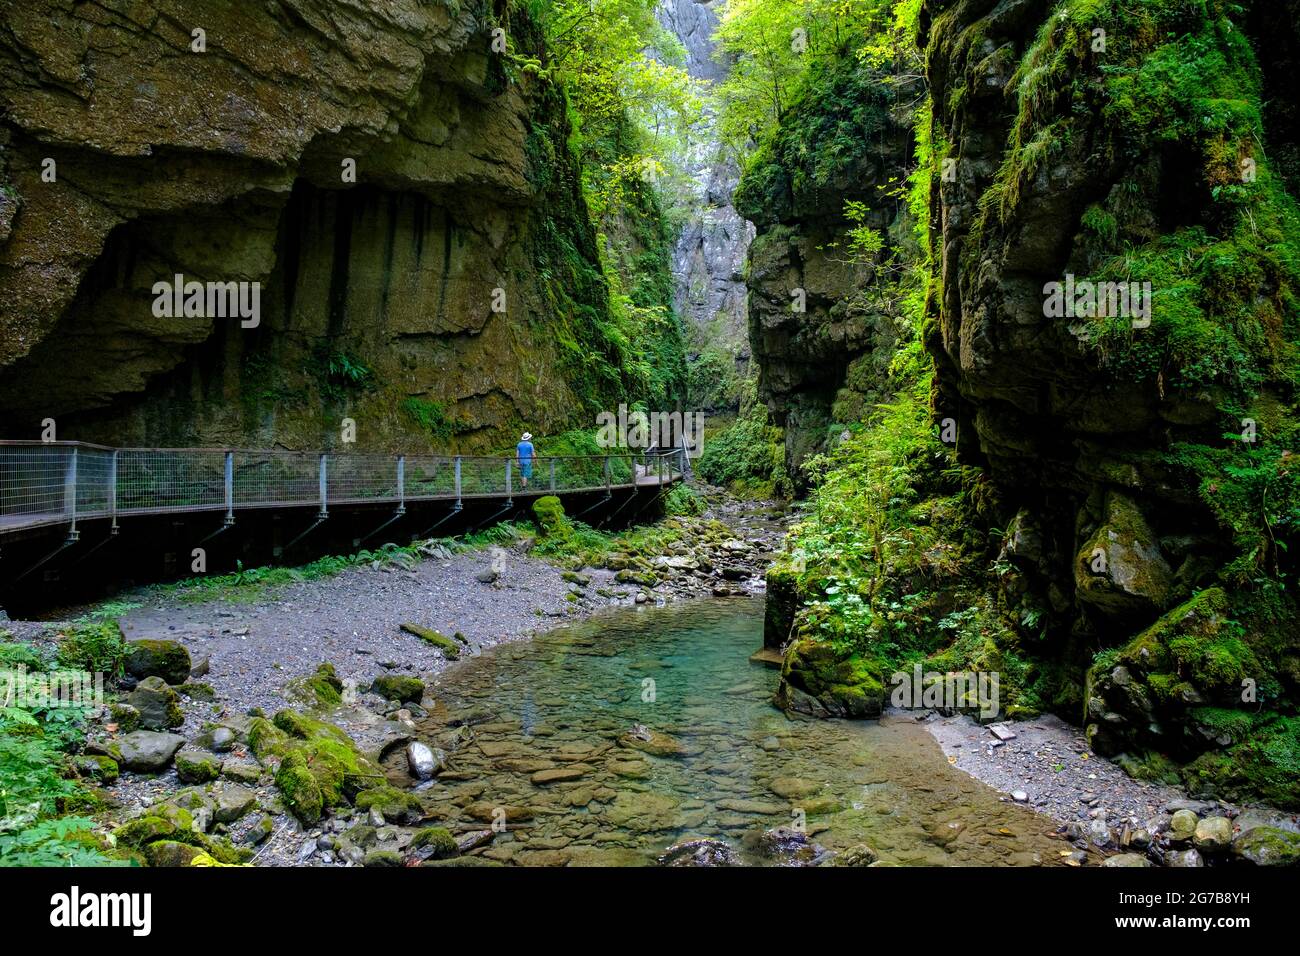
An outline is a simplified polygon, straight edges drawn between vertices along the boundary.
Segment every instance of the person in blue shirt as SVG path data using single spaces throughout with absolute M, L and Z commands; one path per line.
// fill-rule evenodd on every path
M 535 455 L 535 450 L 531 440 L 531 433 L 524 432 L 517 447 L 517 454 L 521 479 L 523 488 L 527 488 L 529 480 L 532 476 L 532 472 Z

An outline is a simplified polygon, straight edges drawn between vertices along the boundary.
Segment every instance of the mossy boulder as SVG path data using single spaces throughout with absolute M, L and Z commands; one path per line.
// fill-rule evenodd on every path
M 532 506 L 533 516 L 539 530 L 539 536 L 557 544 L 568 542 L 573 538 L 574 530 L 572 523 L 566 515 L 561 501 L 557 496 L 547 495 L 536 500 Z
M 317 823 L 326 810 L 344 804 L 362 790 L 382 779 L 382 773 L 372 761 L 361 753 L 346 732 L 332 723 L 287 709 L 277 712 L 272 720 L 254 718 L 248 730 L 249 745 L 260 760 L 280 759 L 274 778 L 290 811 L 303 823 L 310 825 Z
M 845 655 L 829 645 L 804 637 L 795 641 L 788 650 L 782 665 L 781 678 L 775 697 L 776 704 L 784 710 L 820 717 L 877 718 L 883 710 L 885 694 L 880 665 L 854 654 Z
M 399 867 L 403 865 L 402 856 L 397 852 L 392 850 L 374 849 L 365 854 L 363 865 L 367 867 Z
M 125 697 L 125 702 L 139 713 L 139 725 L 148 730 L 159 731 L 182 726 L 184 722 L 184 715 L 180 705 L 179 695 L 159 676 L 150 676 L 140 681 L 132 692 Z
M 138 679 L 158 677 L 170 685 L 178 685 L 188 680 L 192 666 L 191 656 L 185 646 L 176 641 L 160 639 L 142 639 L 129 642 L 125 666 L 127 673 Z
M 158 842 L 180 843 L 203 851 L 222 863 L 242 863 L 252 855 L 250 851 L 233 847 L 227 841 L 209 837 L 195 827 L 193 818 L 187 811 L 170 803 L 153 808 L 147 813 L 124 824 L 112 832 L 118 846 L 141 851 L 152 863 L 151 846 Z M 154 855 L 159 858 L 171 860 L 178 858 L 178 850 L 165 848 Z M 160 865 L 175 865 L 170 862 Z
M 395 674 L 385 674 L 377 677 L 372 681 L 370 691 L 387 699 L 408 703 L 415 703 L 422 699 L 425 687 L 423 681 L 412 676 Z
M 84 754 L 73 758 L 72 763 L 78 775 L 84 779 L 89 779 L 101 784 L 112 784 L 119 778 L 119 768 L 117 762 L 109 756 Z
M 182 782 L 190 784 L 200 784 L 215 780 L 221 775 L 221 759 L 209 751 L 186 748 L 178 751 L 175 756 L 174 761 L 178 777 Z
M 146 845 L 144 854 L 150 866 L 159 867 L 183 867 L 191 865 L 195 858 L 206 853 L 203 849 L 193 845 L 170 840 L 158 840 Z
M 425 859 L 444 859 L 459 855 L 459 848 L 455 839 L 449 830 L 444 827 L 427 827 L 415 832 L 410 845 L 412 850 L 421 851 L 419 855 Z
M 343 682 L 337 675 L 333 664 L 327 662 L 319 665 L 313 674 L 291 680 L 286 688 L 286 695 L 292 700 L 309 707 L 337 707 L 342 701 Z
M 1270 826 L 1257 826 L 1239 835 L 1232 844 L 1232 853 L 1237 858 L 1261 866 L 1275 866 L 1300 867 L 1300 834 Z
M 361 793 L 356 797 L 355 804 L 361 810 L 377 809 L 386 822 L 401 825 L 415 825 L 424 817 L 424 809 L 418 798 L 412 794 L 388 785 L 381 785 Z
M 1119 492 L 1111 491 L 1106 494 L 1104 521 L 1078 552 L 1075 563 L 1076 598 L 1105 615 L 1115 616 L 1138 615 L 1164 609 L 1173 588 L 1173 573 L 1161 550 L 1158 539 L 1135 502 Z

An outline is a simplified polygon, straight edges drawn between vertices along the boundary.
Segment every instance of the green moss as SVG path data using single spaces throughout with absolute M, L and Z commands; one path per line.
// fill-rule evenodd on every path
M 397 674 L 384 674 L 375 678 L 369 690 L 389 700 L 396 700 L 400 702 L 417 702 L 422 699 L 424 692 L 424 683 L 416 677 Z M 453 651 L 458 653 L 458 649 L 450 639 L 442 638 Z M 421 633 L 421 638 L 432 643 L 436 643 Z M 409 630 L 408 625 L 403 625 L 403 629 Z M 437 633 L 432 631 L 426 632 L 431 635 Z
M 404 825 L 412 825 L 417 823 L 424 817 L 424 807 L 414 795 L 387 785 L 383 785 L 360 793 L 356 799 L 356 806 L 362 810 L 377 809 L 383 816 L 386 822 Z
M 284 756 L 275 775 L 275 782 L 281 793 L 290 812 L 306 825 L 311 826 L 319 822 L 326 804 L 326 799 L 319 779 L 320 773 L 313 773 L 308 765 L 306 753 L 300 749 L 291 751 Z
M 321 663 L 313 674 L 291 681 L 286 690 L 290 698 L 315 707 L 334 707 L 341 704 L 343 685 L 331 663 Z
M 202 783 L 216 780 L 221 774 L 221 760 L 213 754 L 195 751 L 189 751 L 182 749 L 175 755 L 175 765 L 178 777 L 184 783 Z
M 423 683 L 413 678 L 405 678 L 394 675 L 387 675 L 376 679 L 372 684 L 372 691 L 381 693 L 388 699 L 395 699 L 403 701 L 418 702 L 423 695 Z M 456 642 L 435 630 L 408 622 L 400 625 L 401 629 L 440 649 L 451 661 L 459 658 L 460 649 Z M 412 693 L 412 687 L 401 682 L 413 680 L 420 684 L 417 696 L 411 697 L 397 696 L 398 693 Z M 380 681 L 386 682 L 381 686 Z
M 558 497 L 548 495 L 537 499 L 531 507 L 541 537 L 556 540 L 572 539 L 573 535 L 573 527 L 566 515 L 562 503 Z
M 450 831 L 443 827 L 427 827 L 416 832 L 411 841 L 411 848 L 416 849 L 430 848 L 431 852 L 430 856 L 434 859 L 441 859 L 453 857 L 459 855 L 459 848 Z
M 1255 727 L 1249 738 L 1224 750 L 1205 753 L 1185 767 L 1182 772 L 1185 785 L 1194 793 L 1207 793 L 1231 801 L 1261 800 L 1284 810 L 1300 810 L 1300 790 L 1296 787 L 1300 776 L 1300 717 L 1276 716 Z

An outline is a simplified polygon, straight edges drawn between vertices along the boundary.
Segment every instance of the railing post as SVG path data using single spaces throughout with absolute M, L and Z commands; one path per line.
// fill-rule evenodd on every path
M 226 451 L 224 455 L 224 499 L 226 510 L 224 525 L 229 526 L 234 525 L 233 502 L 233 451 Z
M 462 489 L 462 460 L 460 456 L 456 456 L 454 460 L 454 468 L 455 490 L 457 508 L 461 507 Z
M 611 460 L 610 456 L 606 456 L 604 460 L 604 478 L 607 495 L 611 493 L 611 485 L 612 477 Z
M 507 458 L 505 461 L 505 487 L 508 505 L 512 499 L 512 471 L 513 459 Z
M 404 487 L 405 457 L 400 454 L 397 459 L 397 490 L 399 502 L 397 510 L 398 514 L 405 514 L 405 491 Z
M 116 534 L 118 529 L 116 496 L 117 492 L 117 475 L 119 451 L 114 449 L 111 454 L 110 458 L 107 491 L 107 502 L 111 521 L 110 528 L 110 534 Z
M 552 458 L 549 465 L 549 488 L 553 493 L 556 489 L 556 460 Z
M 322 519 L 328 517 L 327 490 L 327 454 L 321 453 L 319 457 L 319 499 L 320 509 L 317 517 Z
M 75 541 L 78 537 L 76 526 L 77 483 L 78 458 L 76 446 L 70 446 L 70 454 L 65 472 L 64 491 L 64 511 L 69 519 L 68 541 Z

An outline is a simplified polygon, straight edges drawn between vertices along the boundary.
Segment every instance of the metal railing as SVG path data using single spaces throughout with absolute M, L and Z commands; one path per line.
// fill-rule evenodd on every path
M 220 511 L 229 524 L 240 509 L 315 506 L 323 518 L 334 505 L 393 503 L 399 512 L 411 501 L 497 497 L 509 500 L 516 494 L 560 493 L 669 484 L 683 477 L 683 449 L 590 456 L 536 457 L 527 481 L 515 456 L 390 455 L 231 449 L 119 449 L 78 442 L 0 441 L 0 534 L 42 525 L 67 523 L 74 538 L 79 519 L 117 518 L 130 515 Z

